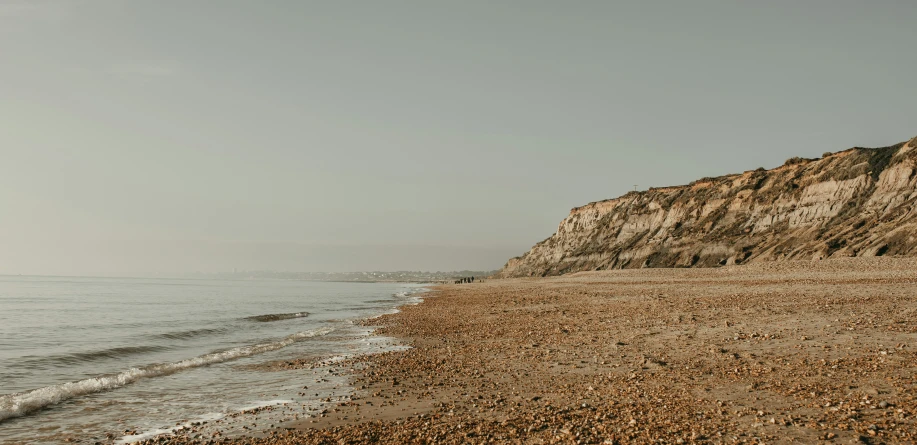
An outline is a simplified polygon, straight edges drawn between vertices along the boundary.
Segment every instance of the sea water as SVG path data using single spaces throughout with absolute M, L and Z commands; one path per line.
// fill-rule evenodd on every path
M 270 423 L 308 416 L 326 402 L 349 395 L 346 376 L 334 370 L 333 363 L 349 356 L 404 348 L 392 339 L 374 336 L 360 321 L 397 310 L 398 305 L 417 303 L 421 285 L 390 283 L 340 283 L 296 281 L 40 277 L 0 276 L 0 444 L 25 443 L 128 443 L 162 434 L 178 434 L 190 425 L 211 425 L 202 435 L 219 431 L 223 436 L 250 432 L 258 428 L 240 428 L 239 414 L 269 407 L 275 414 Z M 276 366 L 296 361 L 297 366 Z

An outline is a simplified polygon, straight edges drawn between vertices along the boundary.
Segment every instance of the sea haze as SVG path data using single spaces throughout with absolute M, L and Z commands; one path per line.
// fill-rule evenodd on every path
M 113 434 L 124 443 L 168 432 L 178 424 L 207 421 L 213 423 L 249 408 L 278 405 L 303 415 L 318 407 L 322 398 L 346 396 L 349 390 L 344 379 L 317 368 L 289 370 L 260 365 L 301 358 L 321 362 L 351 355 L 400 348 L 392 340 L 369 336 L 373 329 L 360 326 L 357 321 L 396 310 L 397 306 L 418 301 L 412 295 L 423 289 L 418 285 L 390 283 L 328 283 L 274 280 L 203 280 L 2 276 L 0 284 L 0 442 L 57 443 L 68 438 L 92 442 Z

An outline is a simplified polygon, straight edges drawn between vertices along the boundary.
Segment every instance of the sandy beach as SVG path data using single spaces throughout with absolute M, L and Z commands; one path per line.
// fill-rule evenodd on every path
M 498 280 L 436 287 L 423 303 L 371 321 L 382 335 L 398 337 L 412 349 L 362 357 L 341 365 L 341 372 L 349 372 L 356 392 L 350 400 L 337 403 L 318 415 L 276 425 L 266 436 L 228 439 L 220 437 L 157 437 L 146 443 L 203 443 L 226 442 L 259 444 L 314 443 L 622 443 L 913 443 L 917 438 L 917 265 L 914 259 L 861 258 L 803 262 L 772 263 L 711 269 L 650 269 L 582 273 L 553 278 Z

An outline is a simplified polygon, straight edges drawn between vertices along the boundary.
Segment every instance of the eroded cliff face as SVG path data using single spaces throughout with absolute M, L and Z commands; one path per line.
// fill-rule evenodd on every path
M 686 186 L 656 188 L 574 208 L 551 237 L 537 244 L 525 255 L 510 259 L 498 275 L 504 277 L 557 275 L 576 271 L 648 267 L 705 267 L 752 262 L 797 259 L 819 259 L 834 256 L 917 255 L 917 137 L 908 142 L 882 148 L 855 148 L 816 159 L 793 158 L 779 168 L 698 180 Z

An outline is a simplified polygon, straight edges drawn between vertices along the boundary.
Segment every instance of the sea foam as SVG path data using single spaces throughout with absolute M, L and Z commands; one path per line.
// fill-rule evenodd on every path
M 101 392 L 122 387 L 141 379 L 167 375 L 184 370 L 223 362 L 243 357 L 264 353 L 282 348 L 304 339 L 328 334 L 335 329 L 327 327 L 319 329 L 295 333 L 276 341 L 234 348 L 202 355 L 192 358 L 175 362 L 156 364 L 128 369 L 119 373 L 59 384 L 19 393 L 0 396 L 0 422 L 10 418 L 22 416 L 29 413 L 60 402 L 84 395 Z

